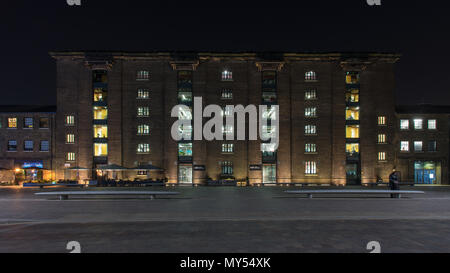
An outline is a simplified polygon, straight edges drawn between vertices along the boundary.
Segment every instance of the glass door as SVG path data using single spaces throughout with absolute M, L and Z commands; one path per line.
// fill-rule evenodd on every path
M 180 165 L 179 167 L 178 178 L 178 182 L 181 184 L 192 184 L 192 179 L 193 169 L 192 165 Z
M 276 164 L 269 164 L 267 165 L 263 165 L 263 183 L 276 183 Z

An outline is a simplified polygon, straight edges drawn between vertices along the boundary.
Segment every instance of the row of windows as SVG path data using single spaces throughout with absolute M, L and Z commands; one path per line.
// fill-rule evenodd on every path
M 224 81 L 233 81 L 233 73 L 230 69 L 226 69 L 221 72 L 221 80 Z M 141 70 L 137 71 L 136 79 L 139 80 L 149 80 L 150 78 L 150 72 L 147 70 Z M 307 71 L 306 73 L 305 71 L 304 79 L 307 81 L 317 81 L 318 79 L 317 73 L 314 71 Z
M 424 152 L 423 141 L 414 141 L 413 143 L 414 151 L 417 152 Z M 410 145 L 409 141 L 401 141 L 400 144 L 400 151 L 403 152 L 409 152 L 410 150 Z M 437 141 L 431 140 L 433 141 L 428 141 L 428 151 L 431 152 L 436 152 L 437 150 Z
M 423 130 L 424 126 L 423 123 L 424 123 L 423 119 L 414 119 L 413 122 L 413 126 L 415 130 Z M 400 122 L 400 129 L 403 130 L 409 130 L 410 126 L 410 121 L 407 119 L 401 119 Z M 436 119 L 429 119 L 427 122 L 427 129 L 432 130 L 436 130 L 437 128 L 437 123 Z
M 14 129 L 18 128 L 18 118 L 14 117 L 8 117 L 7 120 L 6 128 Z M 23 128 L 26 129 L 30 129 L 34 128 L 34 118 L 30 117 L 27 117 L 23 118 Z M 49 118 L 45 117 L 40 117 L 38 121 L 38 125 L 40 129 L 48 129 L 49 127 Z M 0 122 L 0 128 L 2 127 L 1 120 Z
M 34 141 L 30 140 L 25 140 L 23 143 L 23 151 L 28 152 L 33 152 L 34 150 Z M 7 151 L 10 152 L 14 152 L 18 151 L 18 147 L 17 142 L 16 140 L 9 140 L 7 143 Z M 48 152 L 49 150 L 49 141 L 47 140 L 41 140 L 39 144 L 39 151 L 44 152 Z

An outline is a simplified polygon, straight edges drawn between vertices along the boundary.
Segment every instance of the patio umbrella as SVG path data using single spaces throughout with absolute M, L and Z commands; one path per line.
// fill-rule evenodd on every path
M 115 164 L 108 164 L 110 165 L 101 166 L 97 168 L 98 170 L 107 171 L 112 171 L 114 179 L 118 179 L 115 176 L 115 171 L 122 171 L 129 170 L 128 168 Z
M 90 170 L 90 169 L 78 166 L 74 166 L 74 167 L 67 168 L 67 170 L 75 170 L 77 171 L 76 175 L 76 179 L 79 180 L 79 171 L 82 170 Z

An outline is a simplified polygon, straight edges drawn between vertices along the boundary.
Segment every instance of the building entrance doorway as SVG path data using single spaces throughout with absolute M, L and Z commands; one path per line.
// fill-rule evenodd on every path
M 349 185 L 357 185 L 361 184 L 360 173 L 360 168 L 358 163 L 347 163 L 346 166 L 346 184 Z
M 178 175 L 178 183 L 183 184 L 192 184 L 193 180 L 192 178 L 193 172 L 193 166 L 191 165 L 181 165 L 179 166 Z
M 418 184 L 441 184 L 441 166 L 440 162 L 430 161 L 415 161 L 414 165 L 414 169 L 415 183 Z
M 263 178 L 263 183 L 274 183 L 278 182 L 276 180 L 277 173 L 276 175 L 276 164 L 266 164 L 264 165 L 263 166 L 262 174 Z

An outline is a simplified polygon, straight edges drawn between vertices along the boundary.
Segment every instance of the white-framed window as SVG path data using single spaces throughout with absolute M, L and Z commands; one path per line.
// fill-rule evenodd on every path
M 386 142 L 386 134 L 378 134 L 378 144 L 385 144 Z
M 317 108 L 315 107 L 309 107 L 305 108 L 305 117 L 311 118 L 316 117 L 317 117 Z
M 225 143 L 223 144 L 222 145 L 222 153 L 233 153 L 234 151 L 234 144 L 230 143 Z
M 48 152 L 49 150 L 49 141 L 47 140 L 41 140 L 40 143 L 40 151 L 43 152 Z
M 66 115 L 65 121 L 65 125 L 70 126 L 76 125 L 75 124 L 75 117 L 72 115 Z
M 436 119 L 429 119 L 428 122 L 428 129 L 431 130 L 436 130 L 437 128 L 437 123 Z
M 384 116 L 378 116 L 378 125 L 379 125 L 381 126 L 386 125 L 386 117 Z
M 409 152 L 409 141 L 401 141 L 400 144 L 400 151 L 403 152 Z
M 220 161 L 221 170 L 221 174 L 224 175 L 232 175 L 233 173 L 233 162 L 229 161 L 222 161 L 221 163 Z
M 386 152 L 378 152 L 378 161 L 386 161 Z
M 149 80 L 150 76 L 150 72 L 147 70 L 140 70 L 138 71 L 137 72 L 137 78 L 135 79 L 140 80 Z
M 71 144 L 75 143 L 75 135 L 73 134 L 66 134 L 66 142 L 67 144 Z
M 401 119 L 400 122 L 400 129 L 403 130 L 409 130 L 409 120 L 407 119 Z
M 140 124 L 139 126 L 138 124 L 137 133 L 139 135 L 149 135 L 150 133 L 150 126 L 146 124 Z
M 423 120 L 421 119 L 415 119 L 413 120 L 414 124 L 414 129 L 417 130 L 422 130 L 423 128 Z
M 149 153 L 150 151 L 150 145 L 147 143 L 139 143 L 137 149 L 137 153 L 142 154 Z
M 231 89 L 223 89 L 221 93 L 221 99 L 222 99 L 226 100 L 233 99 L 233 93 Z
M 317 93 L 316 89 L 310 89 L 305 91 L 305 100 L 316 100 L 317 98 Z
M 140 88 L 139 88 L 137 92 L 137 99 L 149 99 L 149 91 L 148 89 Z
M 317 152 L 316 148 L 316 144 L 314 143 L 306 143 L 305 146 L 305 153 L 315 153 Z
M 414 141 L 414 151 L 417 152 L 422 152 L 423 150 L 423 142 L 421 141 Z
M 317 80 L 317 76 L 316 72 L 312 71 L 307 71 L 305 74 L 305 80 L 308 81 L 315 81 Z
M 315 135 L 317 134 L 316 125 L 305 125 L 305 134 L 308 135 Z
M 222 71 L 221 76 L 221 80 L 224 81 L 232 81 L 233 79 L 233 72 L 227 69 L 226 69 Z
M 138 107 L 137 110 L 137 116 L 140 117 L 148 117 L 149 115 L 149 107 Z
M 314 161 L 306 161 L 305 164 L 305 174 L 308 175 L 313 175 L 317 174 L 317 163 Z
M 75 161 L 76 159 L 76 154 L 73 152 L 68 152 L 66 155 L 66 160 L 69 161 Z
M 32 140 L 25 140 L 24 143 L 24 151 L 28 152 L 32 152 L 34 149 L 34 144 Z

